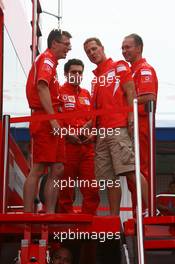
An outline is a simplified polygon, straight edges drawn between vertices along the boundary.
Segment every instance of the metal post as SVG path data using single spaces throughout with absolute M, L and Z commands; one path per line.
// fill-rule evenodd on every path
M 143 235 L 143 230 L 142 211 L 142 195 L 141 188 L 140 169 L 140 160 L 139 141 L 139 137 L 138 118 L 138 103 L 137 99 L 134 99 L 133 103 L 134 109 L 134 137 L 135 157 L 135 162 L 136 172 L 135 170 L 136 176 L 136 181 L 137 201 L 137 238 L 138 254 L 139 264 L 144 264 L 144 254 Z
M 155 216 L 156 214 L 156 193 L 155 179 L 156 175 L 155 170 L 155 106 L 154 101 L 149 101 L 147 106 L 148 112 L 149 121 L 148 119 L 149 125 L 148 124 L 149 133 L 149 180 L 150 178 L 149 187 L 149 216 Z
M 36 53 L 37 39 L 37 0 L 33 0 L 32 3 L 33 3 L 32 10 L 32 62 L 34 62 L 36 57 Z
M 34 63 L 34 81 L 35 83 L 36 75 L 36 65 L 35 61 L 36 57 L 37 39 L 37 14 L 38 0 L 32 0 L 32 63 Z M 31 138 L 31 159 L 30 164 L 32 168 L 33 165 L 33 141 Z M 31 109 L 31 113 L 32 115 L 32 111 Z
M 58 0 L 58 29 L 61 29 L 61 21 L 62 15 L 61 17 L 62 11 L 62 5 L 61 0 Z
M 1 8 L 1 5 L 0 7 L 0 121 L 2 121 L 3 113 L 3 46 L 4 30 L 4 16 L 3 12 Z
M 4 154 L 3 161 L 4 161 L 3 168 L 3 174 L 2 191 L 2 213 L 4 213 L 6 212 L 7 204 L 7 184 L 9 168 L 9 138 L 10 120 L 10 116 L 8 115 L 4 115 L 3 118 L 3 153 Z
M 61 0 L 58 0 L 58 15 L 56 15 L 47 11 L 42 10 L 42 13 L 49 15 L 56 18 L 57 20 L 58 18 L 58 29 L 61 29 L 61 23 L 62 15 L 61 17 L 62 11 L 62 5 Z

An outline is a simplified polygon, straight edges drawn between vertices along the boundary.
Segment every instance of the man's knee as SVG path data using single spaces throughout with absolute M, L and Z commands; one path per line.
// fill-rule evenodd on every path
M 125 174 L 127 178 L 127 180 L 128 180 L 135 184 L 135 171 L 130 171 L 126 173 Z
M 29 177 L 37 177 L 35 176 L 39 177 L 43 174 L 45 166 L 43 164 L 39 163 L 34 163 L 34 164 L 30 172 Z

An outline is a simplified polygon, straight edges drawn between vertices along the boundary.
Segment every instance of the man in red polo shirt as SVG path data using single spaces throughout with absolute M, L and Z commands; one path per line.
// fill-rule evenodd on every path
M 156 197 L 157 197 L 157 206 L 160 211 L 161 214 L 164 215 L 175 215 L 175 179 L 169 183 L 168 190 L 166 192 L 158 194 Z
M 60 125 L 57 120 L 42 121 L 40 122 L 39 118 L 40 114 L 53 114 L 58 112 L 58 102 L 57 98 L 58 94 L 58 82 L 56 78 L 56 69 L 59 59 L 64 59 L 71 48 L 70 43 L 71 34 L 66 31 L 56 30 L 51 31 L 47 39 L 48 47 L 46 51 L 39 56 L 33 64 L 28 77 L 26 88 L 26 92 L 29 105 L 32 111 L 32 116 L 38 118 L 38 120 L 30 122 L 30 131 L 33 142 L 33 165 L 24 185 L 24 212 L 34 212 L 34 199 L 37 191 L 38 181 L 45 169 L 49 166 L 49 176 L 46 183 L 45 190 L 45 198 L 46 212 L 50 213 L 54 213 L 57 200 L 58 188 L 54 188 L 54 182 L 62 175 L 64 167 L 63 165 L 64 161 L 64 140 L 60 137 L 56 136 L 55 131 L 59 129 Z
M 67 127 L 66 144 L 66 160 L 64 177 L 62 179 L 67 185 L 60 191 L 59 204 L 60 211 L 63 212 L 69 213 L 73 212 L 74 190 L 74 185 L 79 185 L 83 197 L 82 208 L 82 213 L 86 213 L 95 214 L 99 203 L 98 187 L 92 186 L 92 180 L 95 180 L 94 169 L 94 145 L 90 138 L 85 137 L 81 132 L 81 128 L 83 128 L 89 120 L 91 118 L 87 116 L 81 116 L 79 117 L 73 117 L 70 119 L 65 119 L 63 124 L 66 129 Z M 65 64 L 64 69 L 64 73 L 67 81 L 59 90 L 59 98 L 60 106 L 59 108 L 60 112 L 68 112 L 72 113 L 75 111 L 90 111 L 91 105 L 91 100 L 89 92 L 85 89 L 81 88 L 80 85 L 82 78 L 84 67 L 84 65 L 82 61 L 78 59 L 71 59 Z
M 156 73 L 153 67 L 147 63 L 146 59 L 142 58 L 143 44 L 141 37 L 136 34 L 132 34 L 125 37 L 122 44 L 122 53 L 126 61 L 130 63 L 131 65 L 132 76 L 134 80 L 138 102 L 141 106 L 139 109 L 139 129 L 140 151 L 140 158 L 141 172 L 149 183 L 148 166 L 149 154 L 148 121 L 148 115 L 145 111 L 145 105 L 148 101 L 152 100 L 156 102 L 157 98 L 158 86 L 158 82 L 157 78 Z M 133 194 L 132 198 L 133 206 L 134 210 L 136 203 L 136 196 L 133 191 L 134 186 L 133 186 L 132 182 L 128 181 L 129 187 Z
M 125 176 L 135 181 L 134 153 L 133 153 L 131 140 L 129 136 L 129 132 L 132 137 L 133 129 L 133 112 L 127 112 L 126 108 L 133 105 L 133 100 L 135 93 L 134 84 L 128 64 L 123 61 L 114 62 L 111 58 L 107 59 L 104 52 L 104 48 L 100 40 L 96 38 L 89 38 L 84 43 L 84 49 L 90 61 L 98 66 L 94 72 L 95 76 L 93 83 L 93 97 L 92 101 L 93 105 L 96 109 L 102 109 L 107 111 L 107 113 L 97 118 L 96 123 L 98 130 L 105 129 L 105 137 L 97 136 L 96 149 L 95 166 L 96 176 L 98 180 L 105 179 L 106 183 L 108 195 L 108 199 L 110 208 L 110 214 L 113 215 L 119 214 L 121 195 L 121 190 L 119 182 L 119 176 Z M 147 184 L 143 176 L 141 178 L 144 201 L 147 202 Z

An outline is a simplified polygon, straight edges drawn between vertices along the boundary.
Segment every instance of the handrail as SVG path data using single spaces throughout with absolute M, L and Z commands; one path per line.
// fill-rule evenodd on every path
M 138 100 L 136 99 L 135 98 L 133 102 L 134 108 L 134 141 L 135 153 L 135 157 L 136 177 L 136 181 L 137 201 L 137 240 L 138 258 L 139 264 L 144 264 L 144 257 L 143 230 L 142 211 L 142 193 L 141 188 L 140 169 L 140 160 L 139 141 L 139 135 L 138 116 Z
M 156 177 L 155 164 L 155 105 L 154 101 L 149 101 L 147 105 L 148 113 L 148 119 L 149 125 L 148 123 L 149 135 L 149 180 L 150 178 L 149 187 L 149 202 L 148 206 L 149 216 L 155 216 L 156 214 L 156 186 L 155 181 Z
M 2 213 L 4 213 L 6 212 L 7 202 L 7 182 L 9 167 L 9 138 L 10 120 L 10 116 L 8 115 L 4 115 L 3 118 L 3 124 L 4 142 L 4 159 L 3 176 L 3 194 L 2 209 Z

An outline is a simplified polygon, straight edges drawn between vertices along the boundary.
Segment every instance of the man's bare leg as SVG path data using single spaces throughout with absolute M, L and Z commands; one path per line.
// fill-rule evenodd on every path
M 41 163 L 34 163 L 33 167 L 30 172 L 25 182 L 23 191 L 24 207 L 24 212 L 34 212 L 34 201 L 37 191 L 38 183 L 39 179 L 41 176 L 44 170 L 45 166 L 45 164 Z
M 58 192 L 59 190 L 58 186 L 53 187 L 55 186 L 54 181 L 56 182 L 60 179 L 63 174 L 64 169 L 64 165 L 61 163 L 53 163 L 55 164 L 51 165 L 50 170 L 49 176 L 48 176 L 44 191 L 45 199 L 46 212 L 49 213 L 55 213 L 58 196 Z
M 113 181 L 113 187 L 108 187 L 107 190 L 108 199 L 110 210 L 110 215 L 119 215 L 120 211 L 121 194 L 121 187 L 119 186 L 115 186 L 115 181 Z M 119 179 L 119 177 L 116 178 Z
M 142 198 L 146 206 L 147 208 L 148 206 L 148 183 L 147 181 L 143 175 L 144 174 L 140 174 L 141 178 L 141 186 L 142 194 Z M 126 178 L 127 176 L 135 185 L 136 187 L 136 181 L 135 172 L 134 171 L 132 172 L 128 172 L 124 174 L 126 174 Z

